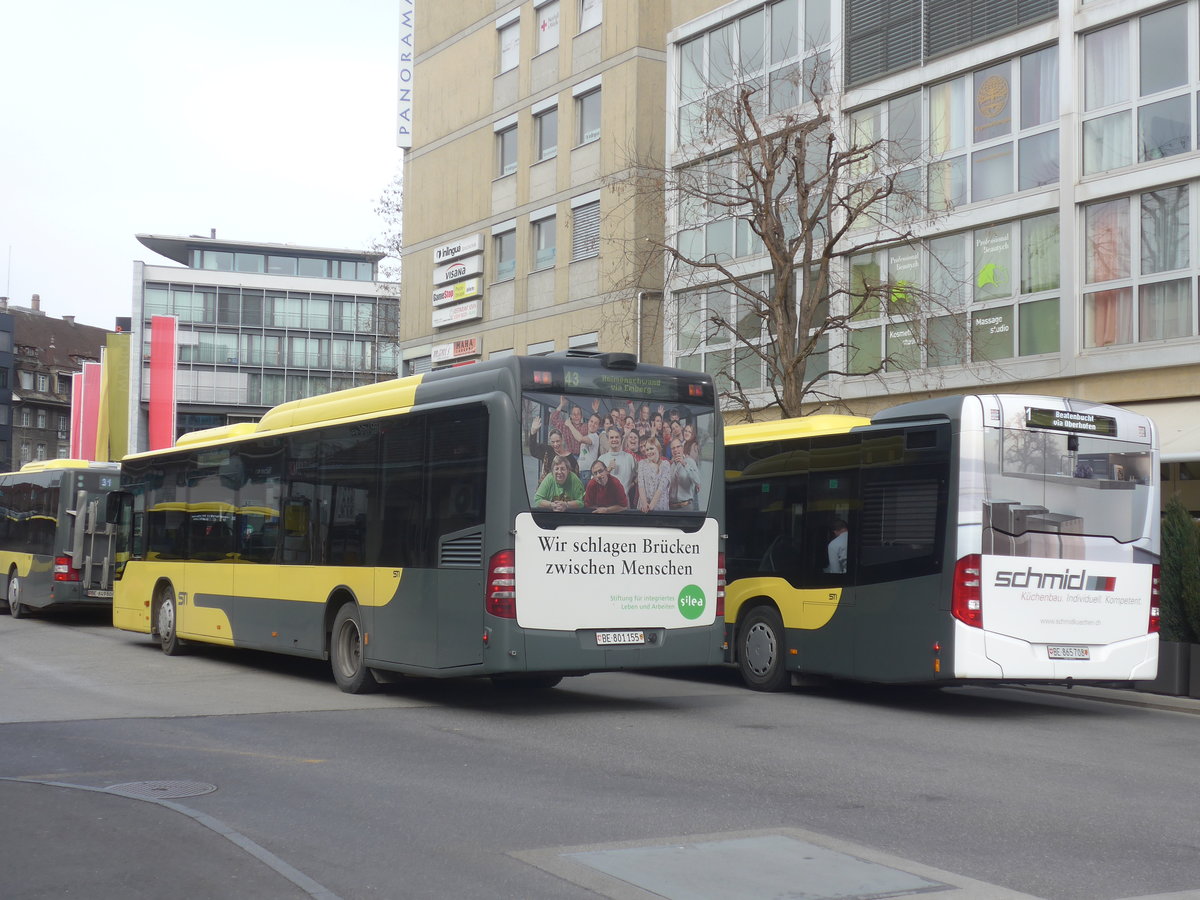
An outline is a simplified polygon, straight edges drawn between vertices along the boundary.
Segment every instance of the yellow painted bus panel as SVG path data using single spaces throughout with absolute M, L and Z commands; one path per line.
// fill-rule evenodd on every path
M 740 608 L 747 600 L 761 595 L 773 599 L 781 614 L 785 628 L 813 630 L 821 628 L 831 620 L 841 599 L 842 589 L 838 587 L 811 589 L 798 589 L 793 587 L 784 579 L 772 577 L 738 579 L 729 585 L 726 592 L 726 621 L 736 622 Z

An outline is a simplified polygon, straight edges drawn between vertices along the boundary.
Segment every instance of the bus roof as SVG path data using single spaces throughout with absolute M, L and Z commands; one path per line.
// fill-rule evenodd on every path
M 119 462 L 102 462 L 74 459 L 47 459 L 32 461 L 21 466 L 20 472 L 36 472 L 65 469 L 87 469 L 103 471 L 119 471 Z
M 853 428 L 872 424 L 869 418 L 850 415 L 821 414 L 763 422 L 727 426 L 723 434 L 726 446 L 792 438 L 845 433 Z

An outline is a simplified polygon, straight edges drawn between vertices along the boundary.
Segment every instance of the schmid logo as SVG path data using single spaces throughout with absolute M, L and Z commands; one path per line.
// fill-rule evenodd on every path
M 1025 571 L 996 571 L 994 587 L 1082 590 L 1105 592 L 1116 591 L 1116 578 L 1109 576 L 1087 576 L 1086 569 L 1074 574 L 1069 569 L 1063 572 L 1036 572 L 1030 567 Z

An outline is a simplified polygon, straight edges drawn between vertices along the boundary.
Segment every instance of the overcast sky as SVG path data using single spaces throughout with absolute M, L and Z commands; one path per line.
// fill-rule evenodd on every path
M 131 312 L 132 263 L 172 264 L 137 243 L 134 234 L 208 235 L 214 227 L 222 238 L 368 250 L 384 229 L 373 208 L 400 168 L 400 151 L 395 147 L 398 35 L 398 0 L 207 0 L 197 3 L 162 0 L 0 0 L 0 294 L 25 307 L 36 292 L 49 316 L 75 315 L 79 321 L 107 328 Z

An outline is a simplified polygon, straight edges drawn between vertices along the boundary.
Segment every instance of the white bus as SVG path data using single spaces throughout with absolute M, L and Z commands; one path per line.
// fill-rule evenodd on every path
M 903 404 L 871 417 L 819 416 L 726 428 L 728 590 L 726 608 L 728 652 L 751 688 L 778 690 L 794 675 L 819 674 L 877 682 L 907 683 L 1132 681 L 1155 678 L 1158 646 L 1159 469 L 1155 427 L 1148 418 L 1113 406 L 1045 396 L 967 395 Z

